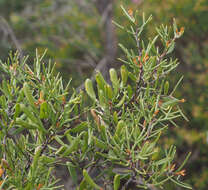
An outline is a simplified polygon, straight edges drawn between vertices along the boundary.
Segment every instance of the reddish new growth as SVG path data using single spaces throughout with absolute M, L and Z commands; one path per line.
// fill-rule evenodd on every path
M 178 172 L 175 173 L 175 175 L 185 176 L 186 175 L 185 171 L 186 172 L 185 168 L 184 170 L 182 170 Z
M 180 36 L 181 35 L 182 35 L 184 31 L 184 27 L 181 27 L 179 32 L 177 28 L 176 29 L 176 34 Z
M 40 105 L 45 102 L 43 92 L 41 90 L 40 95 L 38 101 L 36 102 L 35 103 L 36 106 Z
M 184 168 L 183 170 L 176 172 L 173 174 L 178 176 L 181 175 L 179 176 L 184 176 L 187 174 L 185 173 L 186 171 Z M 174 172 L 175 168 L 175 164 L 174 164 L 170 166 L 170 172 Z
M 130 9 L 129 8 L 128 13 L 132 18 L 133 16 L 133 11 L 134 10 Z
M 145 63 L 149 58 L 148 54 L 145 54 L 145 55 L 142 61 Z
M 39 184 L 36 189 L 36 190 L 40 190 L 43 186 L 43 184 Z
M 171 42 L 169 39 L 166 43 L 166 47 L 170 47 L 168 46 L 172 43 Z
M 185 99 L 181 99 L 180 102 L 183 103 L 186 101 Z

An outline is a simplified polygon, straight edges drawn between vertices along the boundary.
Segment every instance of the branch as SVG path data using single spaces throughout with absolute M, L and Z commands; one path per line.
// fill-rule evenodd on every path
M 14 33 L 12 29 L 6 20 L 1 16 L 0 17 L 0 23 L 3 25 L 0 25 L 0 27 L 1 27 L 3 28 L 4 26 L 4 32 L 5 30 L 10 37 L 16 48 L 20 55 L 20 59 L 24 58 L 23 57 L 23 52 L 20 44 Z
M 96 66 L 90 79 L 91 79 L 93 83 L 95 80 L 94 76 L 98 70 L 99 71 L 102 72 L 102 71 L 106 66 L 107 60 L 106 57 L 102 58 Z M 77 89 L 76 87 L 76 91 L 79 92 L 79 91 L 84 89 L 84 83 L 82 83 Z

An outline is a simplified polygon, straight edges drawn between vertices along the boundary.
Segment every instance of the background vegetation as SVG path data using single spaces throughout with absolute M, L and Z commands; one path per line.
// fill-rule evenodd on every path
M 178 128 L 173 126 L 160 142 L 162 146 L 168 146 L 173 143 L 179 148 L 178 157 L 179 161 L 184 158 L 187 151 L 191 151 L 192 154 L 187 165 L 187 182 L 191 184 L 196 189 L 206 189 L 208 182 L 208 170 L 206 166 L 208 165 L 207 139 L 208 115 L 207 105 L 208 67 L 208 1 L 204 0 L 186 0 L 177 2 L 172 0 L 149 0 L 145 1 L 139 0 L 125 1 L 119 0 L 115 1 L 111 0 L 73 0 L 69 1 L 65 0 L 56 0 L 52 1 L 48 0 L 0 0 L 0 41 L 0 56 L 3 61 L 6 58 L 10 49 L 18 49 L 22 56 L 27 54 L 31 55 L 30 60 L 34 59 L 33 58 L 36 47 L 42 53 L 47 47 L 48 51 L 47 56 L 57 62 L 57 70 L 62 72 L 65 80 L 73 78 L 72 84 L 79 89 L 83 88 L 82 82 L 88 77 L 91 77 L 95 69 L 99 69 L 108 80 L 108 71 L 110 67 L 118 67 L 120 63 L 116 58 L 124 56 L 122 51 L 117 47 L 117 42 L 124 44 L 128 47 L 132 47 L 133 40 L 129 40 L 129 36 L 120 30 L 113 29 L 112 19 L 125 25 L 125 21 L 123 16 L 121 16 L 120 3 L 134 10 L 138 9 L 141 16 L 144 11 L 146 15 L 153 15 L 154 21 L 145 32 L 142 39 L 146 40 L 148 35 L 153 33 L 155 25 L 162 23 L 170 25 L 175 17 L 177 24 L 185 28 L 184 37 L 177 42 L 175 56 L 181 63 L 176 72 L 171 75 L 173 84 L 182 75 L 184 75 L 183 85 L 180 86 L 177 92 L 178 97 L 185 98 L 186 102 L 183 107 L 189 121 L 188 123 L 181 121 Z

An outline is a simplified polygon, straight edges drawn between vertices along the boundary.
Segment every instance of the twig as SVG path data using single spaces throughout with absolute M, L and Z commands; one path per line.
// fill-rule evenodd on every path
M 109 4 L 106 8 L 102 14 L 100 25 L 104 25 L 102 24 L 106 23 L 106 21 L 108 17 L 109 12 L 112 8 L 112 4 Z
M 94 82 L 95 80 L 94 76 L 98 70 L 99 71 L 100 71 L 106 66 L 107 60 L 105 57 L 102 59 L 101 59 L 95 68 L 92 75 L 90 79 Z M 76 87 L 76 91 L 79 92 L 79 91 L 84 89 L 84 83 L 82 83 L 77 89 Z
M 19 42 L 14 33 L 12 29 L 6 20 L 1 16 L 0 17 L 0 24 L 1 22 L 3 26 L 1 26 L 5 28 L 3 29 L 6 30 L 6 31 L 10 37 L 15 46 L 18 51 L 20 55 L 20 59 L 24 58 L 23 57 L 23 51 Z

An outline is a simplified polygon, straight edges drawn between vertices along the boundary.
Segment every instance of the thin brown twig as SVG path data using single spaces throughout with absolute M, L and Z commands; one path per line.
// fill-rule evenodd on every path
M 11 40 L 14 44 L 16 48 L 20 55 L 20 59 L 24 58 L 23 57 L 23 51 L 19 41 L 18 40 L 14 33 L 14 32 L 4 17 L 0 16 L 0 23 L 1 23 L 0 27 L 4 27 L 4 31 L 5 29 L 6 31 L 10 37 Z
M 97 71 L 101 71 L 106 65 L 107 60 L 104 56 L 104 58 L 100 60 L 98 64 L 96 66 L 90 79 L 92 80 L 93 83 L 95 80 L 94 75 L 95 75 Z M 79 91 L 84 89 L 84 83 L 82 83 L 77 89 L 76 87 L 76 91 L 79 92 Z

